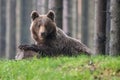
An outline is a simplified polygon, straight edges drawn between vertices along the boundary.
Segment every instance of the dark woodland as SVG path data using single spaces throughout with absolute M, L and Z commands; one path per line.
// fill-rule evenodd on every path
M 120 55 L 120 44 L 119 46 L 120 40 L 120 0 L 0 0 L 0 58 L 13 59 L 14 59 L 18 51 L 18 46 L 22 44 L 34 44 L 34 42 L 31 37 L 30 33 L 30 29 L 31 19 L 30 15 L 33 10 L 35 10 L 39 12 L 39 14 L 47 14 L 48 10 L 52 10 L 54 11 L 56 15 L 55 17 L 55 21 L 59 28 L 60 28 L 69 36 L 77 39 L 83 43 L 90 48 L 94 55 L 108 55 L 115 56 Z

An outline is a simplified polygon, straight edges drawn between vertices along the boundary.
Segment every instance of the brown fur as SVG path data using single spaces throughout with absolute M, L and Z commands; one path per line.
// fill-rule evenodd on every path
M 77 55 L 81 53 L 85 53 L 89 55 L 91 54 L 91 53 L 90 49 L 81 42 L 77 40 L 66 35 L 63 31 L 64 30 L 62 30 L 56 26 L 55 19 L 54 20 L 55 15 L 53 11 L 49 11 L 47 15 L 40 15 L 35 11 L 33 11 L 31 15 L 32 19 L 31 28 L 30 26 L 31 35 L 34 40 L 36 44 L 34 46 L 29 45 L 27 46 L 21 45 L 20 48 L 29 50 L 33 50 L 33 52 L 36 48 L 38 51 L 38 52 L 43 53 L 43 55 L 51 56 L 62 55 L 67 55 L 71 56 L 73 55 Z M 44 29 L 41 28 L 45 27 L 44 28 Z M 43 33 L 45 34 L 42 34 Z
M 23 59 L 36 57 L 39 58 L 40 57 L 39 53 L 38 53 L 33 50 L 25 50 L 19 49 L 19 50 L 16 56 L 15 55 L 15 60 L 19 60 Z
M 48 13 L 50 14 L 44 15 L 39 15 L 37 12 L 33 11 L 31 15 L 32 17 L 35 16 L 37 14 L 40 16 L 35 18 L 35 19 L 32 18 L 32 21 L 30 29 L 31 33 L 31 35 L 33 39 L 36 43 L 38 45 L 44 44 L 46 41 L 47 40 L 52 39 L 50 38 L 55 38 L 56 32 L 56 25 L 54 21 L 54 20 L 49 18 L 51 14 L 51 12 Z

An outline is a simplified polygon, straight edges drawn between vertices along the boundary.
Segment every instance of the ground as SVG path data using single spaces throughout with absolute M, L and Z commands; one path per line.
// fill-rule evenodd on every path
M 51 80 L 49 79 L 56 80 L 119 80 L 120 78 L 120 55 L 119 57 L 101 56 L 91 56 L 80 55 L 82 56 L 74 57 L 55 57 L 49 58 L 47 57 L 39 59 L 33 58 L 35 59 L 25 60 L 16 61 L 14 60 L 0 60 L 0 79 L 3 80 L 8 80 L 6 79 L 13 80 L 47 80 Z

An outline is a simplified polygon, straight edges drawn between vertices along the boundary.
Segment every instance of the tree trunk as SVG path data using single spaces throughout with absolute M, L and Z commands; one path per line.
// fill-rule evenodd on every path
M 21 21 L 21 26 L 20 30 L 21 28 L 20 32 L 22 32 L 21 35 L 21 41 L 20 39 L 21 42 L 19 43 L 26 44 L 30 43 L 31 40 L 29 39 L 31 39 L 30 34 L 30 29 L 29 31 L 30 26 L 30 22 L 31 20 L 30 15 L 32 11 L 32 0 L 21 0 L 21 6 L 20 4 L 21 8 L 20 13 L 21 11 L 20 15 L 21 13 L 20 23 Z
M 63 18 L 62 20 L 63 12 L 63 6 L 62 8 L 63 4 L 63 0 L 49 0 L 49 9 L 53 10 L 54 11 L 55 11 L 56 16 L 57 14 L 56 19 L 56 23 L 58 27 L 62 28 L 62 22 Z
M 120 0 L 111 0 L 111 8 L 110 6 L 111 14 L 111 23 L 110 36 L 110 55 L 120 55 Z
M 72 23 L 72 0 L 64 0 L 63 3 L 63 19 L 64 17 L 63 22 L 63 29 L 65 32 L 66 33 L 70 36 L 72 36 L 72 26 L 73 28 Z
M 110 36 L 110 0 L 107 0 L 107 7 L 106 20 L 107 18 L 106 23 L 106 54 L 109 55 L 109 48 Z
M 95 54 L 101 54 L 99 53 L 105 54 L 105 50 L 106 38 L 106 6 L 107 0 L 96 0 L 95 7 Z
M 77 11 L 78 9 L 78 26 L 77 30 L 78 28 L 77 37 L 76 38 L 80 40 L 81 40 L 81 18 L 82 18 L 81 14 L 81 10 L 82 6 L 81 7 L 82 3 L 82 0 L 78 0 L 77 7 L 78 5 Z
M 63 6 L 63 19 L 64 17 L 63 22 L 63 29 L 68 35 L 76 38 L 77 37 L 78 27 L 78 20 L 77 16 L 78 18 L 77 5 L 77 0 L 64 0 L 63 3 L 64 3 Z
M 5 57 L 5 49 L 6 45 L 5 47 L 6 43 L 5 42 L 6 38 L 5 40 L 6 32 L 6 0 L 1 0 L 0 9 L 1 7 L 1 11 L 0 14 L 1 12 L 0 18 L 1 22 L 0 20 L 0 56 L 1 58 Z
M 81 26 L 82 24 L 81 29 L 82 36 L 81 34 L 82 39 L 81 37 L 83 43 L 87 45 L 88 45 L 88 1 L 90 0 L 82 0 L 82 19 Z
M 76 38 L 77 37 L 78 27 L 78 15 L 77 6 L 78 0 L 72 0 L 72 37 Z
M 10 58 L 14 58 L 15 57 L 16 49 L 16 41 L 15 37 L 16 31 L 15 33 L 16 24 L 15 26 L 16 20 L 15 16 L 16 18 L 15 14 L 16 16 L 15 12 L 16 4 L 16 0 L 7 0 L 6 14 L 6 57 L 12 59 Z
M 63 0 L 63 29 L 66 34 L 69 34 L 68 25 L 70 24 L 68 24 L 70 19 L 69 18 L 69 13 L 68 15 L 69 11 L 68 9 L 70 8 L 69 3 L 72 1 L 70 0 Z
M 20 31 L 22 27 L 21 22 L 21 16 L 22 18 L 21 11 L 21 0 L 16 0 L 16 49 L 21 43 L 21 33 L 23 32 Z
M 32 0 L 32 8 L 33 10 L 37 10 L 37 3 L 38 5 L 37 0 Z
M 1 34 L 2 34 L 1 31 L 2 26 L 1 25 L 1 19 L 2 21 L 1 16 L 1 6 L 2 8 L 1 3 L 2 0 L 0 0 L 0 55 L 2 55 L 1 51 L 2 53 L 1 46 L 2 48 L 1 41 L 1 37 L 2 39 Z
M 93 45 L 94 41 L 94 24 L 95 20 L 94 22 L 95 9 L 95 4 L 94 0 L 92 0 L 88 2 L 88 10 L 89 8 L 88 13 L 88 47 L 92 49 L 93 51 L 94 49 L 94 43 Z
M 46 14 L 48 11 L 48 0 L 37 0 L 37 12 L 38 10 L 40 14 Z

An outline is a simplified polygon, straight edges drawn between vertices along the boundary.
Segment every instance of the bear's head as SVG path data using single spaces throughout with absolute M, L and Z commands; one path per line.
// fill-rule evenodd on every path
M 45 15 L 39 15 L 37 11 L 32 11 L 31 16 L 32 21 L 31 24 L 30 28 L 31 34 L 31 35 L 33 39 L 37 44 L 41 44 L 45 42 L 47 40 L 55 38 L 56 34 L 56 30 L 55 17 L 55 13 L 51 10 Z

